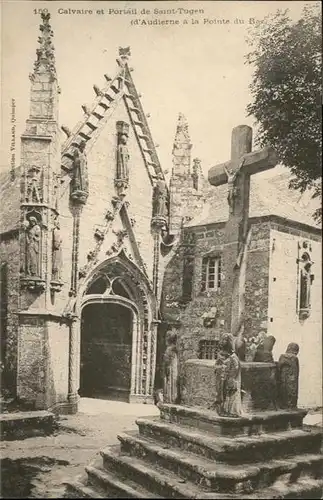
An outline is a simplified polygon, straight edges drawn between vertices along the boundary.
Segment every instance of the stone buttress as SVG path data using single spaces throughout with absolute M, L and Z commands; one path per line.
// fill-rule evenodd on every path
M 59 222 L 60 152 L 60 145 L 58 125 L 58 100 L 60 91 L 58 85 L 52 39 L 53 33 L 49 22 L 50 14 L 42 14 L 42 23 L 40 27 L 39 46 L 33 72 L 29 76 L 31 81 L 30 104 L 30 111 L 25 130 L 21 137 L 21 195 L 20 216 L 21 225 L 19 237 L 20 243 L 20 289 L 17 393 L 19 399 L 27 400 L 37 408 L 49 407 L 52 403 L 51 388 L 53 384 L 49 337 L 52 328 L 63 319 L 55 313 L 55 295 L 60 292 L 62 285 L 59 274 L 60 247 Z

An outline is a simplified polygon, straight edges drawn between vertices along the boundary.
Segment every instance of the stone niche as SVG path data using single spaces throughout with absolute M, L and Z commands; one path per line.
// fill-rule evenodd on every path
M 245 362 L 241 362 L 242 394 L 242 403 L 244 412 L 248 413 L 269 410 L 275 410 L 277 406 L 277 367 L 276 363 Z M 214 372 L 215 360 L 188 359 L 184 364 L 181 376 L 181 404 L 188 406 L 196 406 L 208 409 L 215 399 L 215 377 Z

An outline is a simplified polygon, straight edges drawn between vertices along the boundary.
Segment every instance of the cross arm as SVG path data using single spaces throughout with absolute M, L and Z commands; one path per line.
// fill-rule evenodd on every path
M 218 186 L 227 183 L 227 175 L 224 168 L 238 170 L 241 163 L 241 160 L 244 159 L 244 163 L 241 168 L 246 174 L 250 175 L 270 169 L 274 167 L 278 164 L 278 159 L 274 149 L 268 146 L 260 150 L 246 154 L 236 162 L 230 161 L 211 167 L 208 172 L 208 179 L 211 185 Z

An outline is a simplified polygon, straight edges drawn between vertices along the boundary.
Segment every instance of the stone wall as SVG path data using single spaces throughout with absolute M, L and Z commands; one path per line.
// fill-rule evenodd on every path
M 164 320 L 178 320 L 181 324 L 179 331 L 179 346 L 181 366 L 188 359 L 198 357 L 199 343 L 202 340 L 217 340 L 224 330 L 223 323 L 224 305 L 221 290 L 201 292 L 202 264 L 203 256 L 210 252 L 223 252 L 224 223 L 193 227 L 185 229 L 185 232 L 194 232 L 196 239 L 194 251 L 194 267 L 192 300 L 186 304 L 182 304 L 183 269 L 183 246 L 179 246 L 177 253 L 167 267 L 164 280 L 162 312 Z M 270 237 L 269 225 L 265 222 L 256 221 L 252 225 L 252 237 L 247 259 L 246 280 L 246 301 L 245 306 L 247 329 L 247 334 L 257 333 L 261 329 L 266 331 L 268 308 L 269 241 Z M 213 327 L 204 327 L 202 314 L 209 312 L 212 307 L 217 307 L 217 314 Z M 222 269 L 222 284 L 226 270 Z
M 8 389 L 14 396 L 16 392 L 17 362 L 18 324 L 18 314 L 19 286 L 19 274 L 20 262 L 18 234 L 7 239 L 2 239 L 0 246 L 0 258 L 1 264 L 6 264 L 6 288 L 1 293 L 6 295 L 7 303 L 7 319 L 5 327 L 6 332 L 1 332 L 6 340 L 5 357 L 4 363 L 5 367 L 2 383 L 4 387 Z
M 269 253 L 270 239 L 270 229 L 269 222 L 261 222 L 263 223 L 252 224 L 252 234 L 248 256 L 248 260 L 246 272 L 245 293 L 245 308 L 247 321 L 245 327 L 245 332 L 247 335 L 256 334 L 260 331 L 267 332 L 268 308 Z
M 275 336 L 274 357 L 276 361 L 285 350 L 289 342 L 297 342 L 300 347 L 299 359 L 300 369 L 299 405 L 305 407 L 322 406 L 322 312 L 321 243 L 320 236 L 312 231 L 276 223 L 272 223 L 270 238 L 270 255 L 268 333 Z M 311 288 L 311 309 L 309 317 L 303 320 L 299 317 L 297 309 L 297 293 L 298 289 L 297 272 L 298 244 L 305 240 L 309 241 L 312 249 L 312 253 L 314 280 Z

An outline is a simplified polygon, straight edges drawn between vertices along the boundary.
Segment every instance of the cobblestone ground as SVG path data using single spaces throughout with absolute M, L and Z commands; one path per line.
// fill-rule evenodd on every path
M 2 498 L 23 498 L 24 494 L 29 498 L 60 498 L 64 491 L 63 482 L 69 479 L 73 479 L 79 474 L 84 473 L 84 467 L 97 456 L 100 450 L 110 444 L 118 444 L 117 433 L 126 430 L 132 430 L 136 428 L 135 419 L 140 416 L 160 415 L 155 405 L 134 404 L 90 399 L 81 399 L 78 415 L 64 416 L 60 418 L 58 430 L 53 436 L 28 438 L 24 440 L 1 442 L 1 456 L 3 465 L 1 473 L 2 493 Z M 28 482 L 27 486 L 23 488 L 22 482 Z M 17 497 L 17 488 L 20 492 Z

